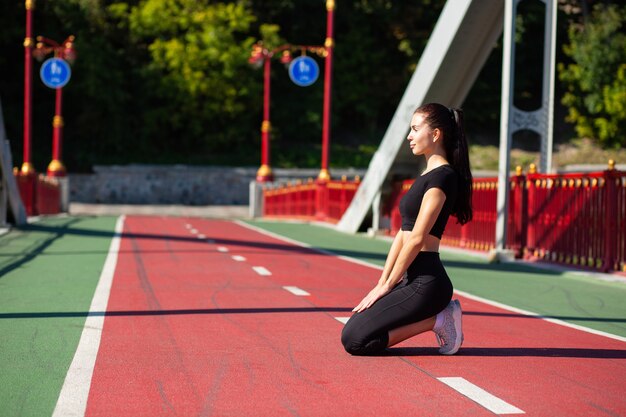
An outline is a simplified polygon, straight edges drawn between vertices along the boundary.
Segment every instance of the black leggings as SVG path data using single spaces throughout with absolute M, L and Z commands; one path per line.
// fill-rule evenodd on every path
M 379 353 L 386 349 L 389 341 L 389 331 L 402 326 L 418 322 L 436 315 L 446 307 L 451 300 L 453 289 L 452 284 L 442 264 L 438 252 L 420 252 L 410 266 L 404 279 L 387 294 L 375 302 L 370 308 L 352 316 L 343 329 L 341 338 L 343 346 L 348 353 L 355 355 L 371 355 Z

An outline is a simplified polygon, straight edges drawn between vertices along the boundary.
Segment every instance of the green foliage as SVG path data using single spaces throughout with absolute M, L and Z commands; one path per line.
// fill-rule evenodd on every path
M 622 6 L 597 4 L 594 8 L 590 20 L 583 25 L 571 25 L 569 31 L 569 44 L 564 46 L 564 53 L 574 61 L 569 64 L 559 64 L 559 77 L 567 89 L 561 102 L 568 107 L 567 121 L 575 124 L 577 134 L 582 137 L 597 138 L 603 145 L 617 147 L 626 145 L 626 32 L 626 7 Z
M 252 44 L 260 40 L 270 49 L 284 44 L 322 46 L 326 36 L 326 9 L 322 0 L 66 0 L 36 2 L 34 34 L 61 41 L 73 33 L 78 57 L 72 68 L 72 81 L 63 89 L 64 143 L 63 159 L 70 171 L 88 171 L 93 165 L 134 163 L 256 165 L 260 162 L 260 131 L 263 97 L 263 72 L 248 65 Z M 446 0 L 399 1 L 381 0 L 336 0 L 332 93 L 330 166 L 366 166 L 383 135 L 412 74 Z M 314 85 L 304 88 L 294 85 L 277 59 L 272 61 L 271 86 L 271 158 L 273 166 L 320 167 L 324 59 L 310 53 L 320 66 L 321 76 Z M 16 165 L 20 164 L 22 140 L 24 0 L 3 0 L 0 4 L 0 93 Z M 599 67 L 611 71 L 592 81 L 593 99 L 572 81 L 571 97 L 587 100 L 603 111 L 592 115 L 581 105 L 575 108 L 597 130 L 611 137 L 623 135 L 624 125 L 615 124 L 616 118 L 624 119 L 624 81 L 626 69 L 618 69 L 616 56 L 619 26 L 590 49 L 592 53 L 603 49 L 594 65 L 585 66 L 572 57 L 579 73 Z M 497 143 L 500 103 L 501 46 L 497 44 L 464 104 L 469 137 L 489 143 Z M 42 172 L 50 159 L 54 92 L 41 84 L 37 75 L 40 63 L 33 64 L 33 150 L 35 167 Z M 520 71 L 515 94 L 529 107 L 536 102 L 540 72 Z M 525 43 L 541 42 L 541 19 L 531 15 L 520 20 L 520 40 Z M 535 53 L 519 58 L 521 68 L 541 68 Z M 560 31 L 574 19 L 559 17 Z M 579 52 L 583 61 L 590 53 L 585 49 Z

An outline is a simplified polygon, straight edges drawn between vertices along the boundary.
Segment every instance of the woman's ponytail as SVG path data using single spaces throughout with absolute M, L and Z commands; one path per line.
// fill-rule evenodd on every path
M 459 177 L 458 194 L 452 214 L 456 216 L 459 223 L 464 224 L 470 221 L 473 215 L 472 208 L 472 190 L 473 180 L 470 168 L 468 143 L 465 134 L 463 114 L 462 109 L 450 108 L 438 103 L 430 103 L 422 106 L 414 112 L 424 114 L 426 123 L 433 129 L 438 128 L 443 132 L 444 142 L 444 147 L 448 161 L 455 170 Z

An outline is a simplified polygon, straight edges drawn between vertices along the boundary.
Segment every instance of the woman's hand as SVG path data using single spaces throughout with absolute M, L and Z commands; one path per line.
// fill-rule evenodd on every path
M 370 291 L 363 299 L 352 311 L 358 313 L 363 311 L 367 309 L 372 305 L 379 299 L 388 293 L 391 289 L 385 284 L 380 283 Z

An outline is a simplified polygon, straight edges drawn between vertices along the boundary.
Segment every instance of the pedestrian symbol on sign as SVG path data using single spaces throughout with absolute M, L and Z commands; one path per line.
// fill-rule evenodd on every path
M 40 71 L 40 75 L 43 82 L 47 87 L 56 89 L 64 87 L 69 82 L 71 75 L 71 70 L 69 64 L 64 60 L 60 58 L 50 58 L 43 63 Z
M 309 56 L 300 56 L 292 61 L 289 67 L 289 75 L 291 79 L 296 85 L 303 86 L 308 86 L 314 83 L 317 79 L 319 75 L 319 68 L 317 62 Z

